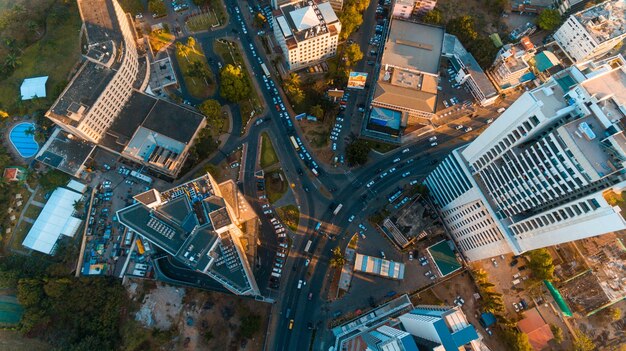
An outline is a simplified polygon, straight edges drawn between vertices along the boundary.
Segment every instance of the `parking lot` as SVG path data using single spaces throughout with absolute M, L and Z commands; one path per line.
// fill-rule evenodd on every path
M 114 275 L 119 277 L 123 272 L 129 258 L 143 262 L 143 256 L 131 248 L 136 244 L 130 232 L 117 221 L 116 211 L 133 203 L 133 196 L 151 188 L 151 182 L 145 182 L 151 179 L 126 165 L 110 161 L 100 163 L 98 175 L 91 184 L 95 190 L 90 211 L 87 222 L 87 237 L 81 273 L 85 275 Z M 140 265 L 137 274 L 143 276 L 148 272 L 148 266 Z M 142 254 L 146 248 L 142 245 L 140 250 Z M 131 265 L 131 272 L 136 271 L 135 266 Z

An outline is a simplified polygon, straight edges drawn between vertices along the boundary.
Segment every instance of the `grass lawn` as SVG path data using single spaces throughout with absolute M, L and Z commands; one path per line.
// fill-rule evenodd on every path
M 265 168 L 276 164 L 279 160 L 268 134 L 264 132 L 261 136 L 261 153 L 260 164 L 262 168 Z
M 39 339 L 34 338 L 30 338 L 22 335 L 19 331 L 13 330 L 0 330 L 0 340 L 2 340 L 2 345 L 5 350 L 22 351 L 46 351 L 52 349 L 52 346 L 47 344 Z
M 381 153 L 386 153 L 391 151 L 399 147 L 398 145 L 389 144 L 377 141 L 367 140 L 366 141 L 367 143 L 370 148 Z
M 13 249 L 22 250 L 24 250 L 22 243 L 28 232 L 32 226 L 32 224 L 24 221 L 22 221 L 18 227 L 14 228 L 14 230 L 12 240 L 12 245 L 11 245 Z
M 300 213 L 296 205 L 288 205 L 275 209 L 279 217 L 280 217 L 284 224 L 288 226 L 292 231 L 296 231 L 298 226 Z
M 156 30 L 151 32 L 149 38 L 150 44 L 152 49 L 155 53 L 166 47 L 171 43 L 173 43 L 175 36 L 166 30 Z
M 196 98 L 201 99 L 205 99 L 213 95 L 215 88 L 215 79 L 208 65 L 204 54 L 200 45 L 196 44 L 194 51 L 190 52 L 187 57 L 180 55 L 176 49 L 176 57 L 185 82 L 186 87 L 189 93 Z M 188 74 L 194 62 L 200 62 L 204 70 L 208 73 L 210 80 L 208 86 L 202 78 L 192 77 Z
M 191 17 L 187 20 L 186 24 L 191 32 L 197 32 L 207 30 L 212 27 L 220 24 L 218 19 L 212 11 L 210 12 L 202 13 Z
M 132 14 L 132 15 L 136 15 L 144 12 L 146 9 L 141 0 L 118 0 L 119 4 L 123 8 L 125 12 L 128 12 Z
M 4 109 L 11 113 L 21 110 L 17 104 L 20 93 L 20 86 L 24 78 L 43 75 L 49 76 L 47 84 L 47 98 L 24 103 L 22 113 L 29 113 L 35 110 L 48 107 L 67 84 L 68 74 L 72 68 L 79 60 L 80 50 L 78 35 L 81 25 L 81 21 L 77 7 L 73 6 L 69 16 L 64 17 L 60 24 L 48 19 L 46 34 L 42 39 L 25 49 L 19 60 L 21 64 L 10 77 L 0 82 L 0 109 Z
M 244 127 L 251 118 L 254 111 L 261 111 L 263 107 L 248 72 L 247 68 L 243 70 L 248 83 L 252 88 L 252 93 L 249 100 L 239 103 L 241 116 L 242 116 L 242 123 Z M 221 40 L 214 42 L 213 49 L 215 53 L 222 57 L 225 65 L 230 64 L 235 66 L 240 65 L 245 65 L 240 49 L 238 45 L 229 45 L 232 50 L 232 55 L 228 45 Z
M 438 305 L 442 305 L 443 303 L 432 291 L 431 289 L 420 292 L 418 295 L 415 295 L 411 296 L 411 301 L 415 304 Z
M 43 209 L 44 208 L 40 207 L 30 204 L 32 205 L 27 206 L 29 207 L 25 210 L 24 215 L 24 216 L 34 220 L 37 218 Z
M 266 192 L 269 202 L 273 203 L 279 200 L 285 194 L 287 190 L 288 184 L 284 175 L 280 169 L 276 171 L 270 172 L 265 174 Z
M 39 189 L 36 193 L 33 199 L 34 201 L 38 201 L 39 202 L 44 203 L 47 201 L 45 197 L 46 192 L 41 189 Z

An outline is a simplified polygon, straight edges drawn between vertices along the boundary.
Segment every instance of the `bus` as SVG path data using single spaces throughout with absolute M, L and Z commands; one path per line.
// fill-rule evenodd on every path
M 342 208 L 344 206 L 341 204 L 339 204 L 335 209 L 333 212 L 333 215 L 337 215 Z
M 151 177 L 147 176 L 135 171 L 131 171 L 130 175 L 135 178 L 145 182 L 149 184 L 152 184 L 152 180 L 153 181 Z
M 312 244 L 312 240 L 309 240 L 306 245 L 305 249 L 303 250 L 308 253 L 309 253 L 310 248 Z
M 266 63 L 261 63 L 261 67 L 263 71 L 265 76 L 269 78 L 270 77 L 270 73 L 266 65 L 264 64 Z
M 300 147 L 296 141 L 297 140 L 293 137 L 295 136 L 290 136 L 290 139 L 293 146 L 296 151 L 299 151 Z

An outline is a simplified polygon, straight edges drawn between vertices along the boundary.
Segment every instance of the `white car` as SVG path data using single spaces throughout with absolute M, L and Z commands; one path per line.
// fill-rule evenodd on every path
M 438 145 L 438 143 L 436 142 L 434 142 L 430 144 L 432 148 L 433 147 L 434 147 Z
M 400 158 L 397 158 L 393 160 L 393 163 L 396 163 L 400 161 Z
M 372 181 L 368 182 L 366 185 L 366 187 L 370 188 L 374 183 L 373 179 Z
M 349 224 L 350 223 L 353 222 L 354 218 L 355 220 L 355 215 L 351 215 L 348 219 Z
M 409 185 L 413 186 L 411 185 L 415 185 L 419 182 L 416 180 L 414 180 L 410 182 Z
M 472 127 L 468 127 L 464 129 L 466 130 L 465 131 L 466 133 L 471 131 L 474 129 Z
M 403 150 L 402 153 L 406 153 L 409 152 L 409 148 L 407 148 Z

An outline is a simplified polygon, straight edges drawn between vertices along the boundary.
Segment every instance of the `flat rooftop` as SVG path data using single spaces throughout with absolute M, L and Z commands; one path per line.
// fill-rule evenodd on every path
M 142 126 L 179 142 L 186 144 L 191 142 L 193 137 L 199 126 L 205 118 L 199 113 L 182 106 L 158 99 L 155 106 L 151 110 L 144 121 Z
M 95 148 L 94 144 L 75 138 L 69 138 L 68 133 L 59 128 L 57 128 L 42 148 L 36 158 L 39 161 L 51 167 L 56 168 L 66 173 L 76 175 L 89 157 Z
M 90 61 L 86 61 L 59 98 L 50 110 L 54 115 L 55 120 L 61 118 L 64 122 L 69 123 L 72 113 L 76 113 L 81 106 L 85 108 L 85 114 L 96 101 L 107 86 L 114 75 L 115 71 Z
M 584 25 L 591 36 L 599 43 L 618 37 L 626 33 L 626 0 L 609 0 L 577 13 L 573 15 L 580 23 Z
M 381 66 L 390 65 L 437 75 L 441 56 L 445 31 L 442 27 L 431 26 L 397 19 L 393 19 L 391 23 L 381 62 Z
M 557 130 L 562 139 L 568 146 L 575 156 L 579 153 L 583 155 L 586 160 L 598 176 L 602 177 L 608 174 L 612 173 L 616 170 L 612 164 L 610 155 L 604 150 L 601 141 L 605 136 L 605 132 L 600 121 L 592 114 L 587 116 L 577 119 L 566 124 Z M 566 137 L 563 132 L 567 133 Z
M 101 43 L 119 37 L 119 28 L 112 0 L 77 0 L 81 16 L 86 28 L 89 44 Z
M 443 53 L 447 56 L 456 58 L 452 62 L 456 64 L 454 61 L 458 60 L 462 63 L 467 74 L 471 76 L 475 83 L 486 98 L 489 98 L 496 95 L 497 91 L 491 82 L 475 59 L 463 46 L 456 36 L 448 34 L 445 34 Z

